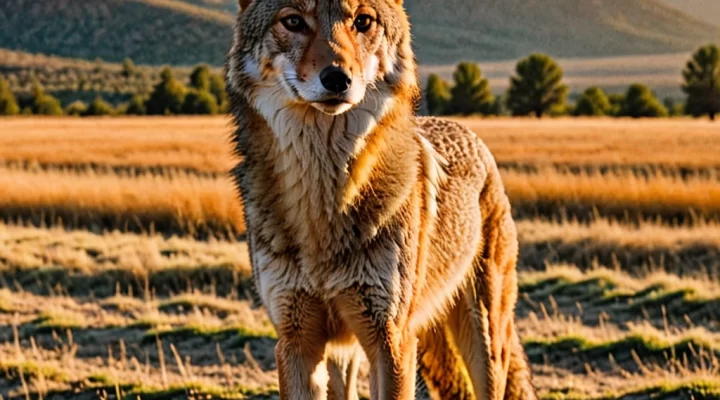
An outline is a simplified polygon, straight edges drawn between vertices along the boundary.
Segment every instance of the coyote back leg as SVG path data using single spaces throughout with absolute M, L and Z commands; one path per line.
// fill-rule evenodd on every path
M 508 374 L 504 400 L 537 400 L 537 395 L 532 383 L 532 375 L 528 360 L 516 329 L 512 339 L 512 352 Z
M 418 349 L 418 367 L 420 374 L 427 386 L 431 398 L 438 400 L 450 399 L 465 400 L 474 400 L 473 389 L 468 374 L 461 357 L 453 342 L 452 334 L 446 325 L 440 325 L 436 329 L 425 332 L 420 335 Z
M 449 328 L 444 327 L 425 334 L 420 337 L 418 361 L 420 374 L 426 384 L 431 398 L 437 400 L 453 399 L 466 400 L 475 399 L 471 381 L 462 359 L 455 345 Z M 504 396 L 504 400 L 537 400 L 537 395 L 532 383 L 532 375 L 528 360 L 518 334 L 515 330 L 512 341 L 511 356 Z
M 514 317 L 518 291 L 516 266 L 518 247 L 516 227 L 512 219 L 509 201 L 498 184 L 500 180 L 496 170 L 490 177 L 480 203 L 483 218 L 482 243 L 473 263 L 474 278 L 466 284 L 463 294 L 451 313 L 449 323 L 472 380 L 476 398 L 486 400 L 498 400 L 504 397 L 515 334 Z
M 328 400 L 358 400 L 357 380 L 361 357 L 360 352 L 363 350 L 358 346 L 353 346 L 352 349 L 348 349 L 341 352 L 341 354 L 330 354 L 327 361 L 329 378 L 328 395 Z

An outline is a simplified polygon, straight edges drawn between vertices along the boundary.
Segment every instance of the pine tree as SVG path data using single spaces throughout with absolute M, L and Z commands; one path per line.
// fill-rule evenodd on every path
M 15 96 L 13 92 L 12 92 L 8 83 L 3 77 L 0 77 L 0 116 L 7 116 L 18 115 L 20 112 L 20 108 L 18 104 Z
M 450 98 L 450 94 L 447 82 L 435 74 L 429 74 L 425 96 L 427 108 L 429 115 L 444 115 L 448 110 L 448 106 Z
M 716 45 L 708 45 L 699 49 L 688 62 L 683 72 L 684 81 L 683 90 L 687 95 L 686 112 L 696 117 L 707 115 L 714 121 L 716 114 L 720 113 L 720 51 Z
M 43 88 L 37 78 L 33 78 L 32 91 L 32 98 L 30 106 L 32 113 L 37 115 L 58 116 L 63 115 L 63 109 L 60 101 L 51 95 L 45 93 Z
M 182 107 L 187 93 L 187 89 L 182 83 L 175 79 L 170 69 L 166 66 L 161 73 L 161 81 L 155 87 L 145 105 L 147 114 L 152 115 L 179 114 L 182 112 Z
M 466 62 L 462 62 L 457 66 L 453 75 L 454 85 L 450 91 L 450 95 L 449 112 L 455 114 L 469 115 L 474 114 L 483 114 L 487 115 L 492 113 L 494 106 L 495 99 L 490 89 L 488 80 L 484 78 L 478 64 Z
M 563 72 L 559 65 L 551 58 L 544 54 L 533 54 L 518 63 L 516 67 L 516 75 L 511 78 L 511 84 L 508 93 L 507 106 L 514 116 L 522 116 L 533 114 L 539 118 L 559 105 L 564 105 L 568 90 L 567 86 L 562 83 Z
M 192 72 L 190 76 L 190 85 L 191 87 L 201 91 L 209 91 L 211 84 L 211 74 L 210 70 L 208 66 L 203 64 L 196 67 Z

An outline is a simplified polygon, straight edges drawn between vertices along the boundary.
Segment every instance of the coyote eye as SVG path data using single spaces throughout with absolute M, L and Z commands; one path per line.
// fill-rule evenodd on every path
M 369 15 L 365 14 L 361 14 L 355 18 L 354 25 L 357 30 L 362 33 L 367 32 L 370 28 L 371 27 L 373 22 L 373 18 Z
M 304 30 L 307 26 L 305 22 L 301 16 L 297 15 L 291 15 L 282 19 L 281 18 L 281 22 L 285 28 L 289 31 L 294 32 L 300 32 Z

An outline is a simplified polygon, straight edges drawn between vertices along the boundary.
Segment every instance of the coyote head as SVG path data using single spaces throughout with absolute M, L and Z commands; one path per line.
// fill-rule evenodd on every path
M 406 98 L 412 104 L 418 95 L 416 66 L 410 44 L 409 22 L 400 0 L 240 0 L 240 11 L 235 29 L 233 46 L 228 55 L 227 69 L 228 87 L 231 93 L 245 96 L 255 108 L 271 107 L 277 109 L 288 107 L 313 108 L 330 115 L 338 115 L 357 107 L 373 113 L 379 108 L 386 108 L 388 99 Z

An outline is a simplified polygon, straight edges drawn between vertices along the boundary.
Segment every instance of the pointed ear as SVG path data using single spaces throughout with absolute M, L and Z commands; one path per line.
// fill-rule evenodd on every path
M 240 11 L 243 11 L 251 4 L 253 0 L 238 0 Z

